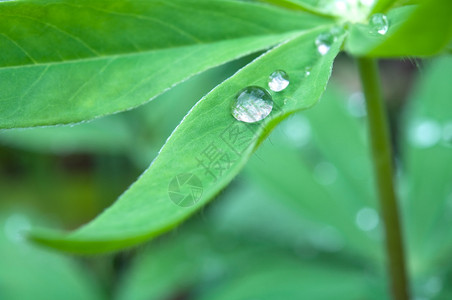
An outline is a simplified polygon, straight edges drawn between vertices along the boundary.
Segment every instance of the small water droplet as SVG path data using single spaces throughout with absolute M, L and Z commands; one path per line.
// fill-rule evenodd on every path
M 359 229 L 363 230 L 364 231 L 370 231 L 374 229 L 378 226 L 379 222 L 379 217 L 377 211 L 372 208 L 367 207 L 360 210 L 359 210 L 356 216 L 356 223 Z
M 249 123 L 253 123 L 262 120 L 268 116 L 271 112 L 273 108 L 273 101 L 271 95 L 264 89 L 260 87 L 256 86 L 249 86 L 240 91 L 237 95 L 236 99 L 233 104 L 232 109 L 232 113 L 233 117 L 239 121 Z
M 337 168 L 332 164 L 328 162 L 320 162 L 315 166 L 314 171 L 314 177 L 317 182 L 323 185 L 330 185 L 334 183 L 336 181 L 338 174 Z
M 409 134 L 409 138 L 412 145 L 421 148 L 427 148 L 431 147 L 435 145 L 440 141 L 441 137 L 441 128 L 439 124 L 435 121 L 431 120 L 426 120 L 415 123 L 411 129 Z
M 371 28 L 371 33 L 375 34 L 384 35 L 388 32 L 389 28 L 389 22 L 387 16 L 383 14 L 379 13 L 372 15 L 370 19 L 369 24 Z
M 285 89 L 286 89 L 289 84 L 289 77 L 287 73 L 285 71 L 281 70 L 277 70 L 272 73 L 269 77 L 268 82 L 269 87 L 272 91 L 279 92 Z
M 329 32 L 324 32 L 326 33 L 322 33 L 316 38 L 315 43 L 316 46 L 318 51 L 321 55 L 324 55 L 328 53 L 331 47 L 335 40 L 335 37 Z
M 306 67 L 304 70 L 304 76 L 306 77 L 310 76 L 312 68 L 310 67 Z

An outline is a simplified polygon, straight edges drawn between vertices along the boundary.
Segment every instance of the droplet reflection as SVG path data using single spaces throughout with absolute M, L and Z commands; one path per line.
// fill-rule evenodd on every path
M 256 86 L 250 86 L 245 88 L 238 93 L 236 98 L 232 106 L 232 114 L 234 118 L 240 121 L 248 123 L 253 123 L 262 120 L 268 116 L 271 112 L 273 108 L 273 101 L 271 95 L 264 89 L 260 87 Z

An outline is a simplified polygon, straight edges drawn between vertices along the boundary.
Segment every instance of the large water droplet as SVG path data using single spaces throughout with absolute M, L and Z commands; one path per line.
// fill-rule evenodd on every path
M 269 87 L 272 91 L 279 92 L 285 89 L 286 89 L 289 84 L 289 77 L 287 73 L 285 71 L 281 70 L 277 70 L 272 73 L 269 77 L 268 82 Z
M 374 229 L 378 226 L 379 222 L 379 217 L 377 212 L 372 208 L 370 208 L 366 207 L 358 211 L 357 215 L 356 216 L 356 223 L 358 227 L 359 228 L 364 231 L 369 231 Z
M 335 37 L 329 32 L 324 32 L 326 33 L 322 33 L 316 38 L 315 43 L 316 46 L 318 51 L 321 55 L 324 55 L 328 53 L 331 47 L 335 40 Z
M 431 120 L 425 120 L 416 123 L 411 129 L 409 134 L 409 138 L 412 145 L 421 148 L 428 148 L 433 146 L 437 144 L 441 138 L 441 128 L 439 124 L 435 121 Z
M 264 89 L 260 87 L 256 86 L 249 86 L 240 91 L 237 95 L 236 99 L 233 104 L 232 109 L 232 114 L 234 118 L 240 121 L 251 123 L 257 122 L 264 119 L 271 113 L 273 106 L 273 101 L 271 95 Z
M 383 14 L 379 13 L 372 15 L 370 19 L 369 24 L 371 28 L 371 33 L 375 34 L 384 35 L 388 32 L 389 28 L 389 22 L 387 16 Z

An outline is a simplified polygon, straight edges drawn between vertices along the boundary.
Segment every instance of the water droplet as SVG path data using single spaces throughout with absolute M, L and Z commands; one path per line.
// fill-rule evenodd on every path
M 321 55 L 324 55 L 328 53 L 331 47 L 335 40 L 335 37 L 329 32 L 324 32 L 326 33 L 322 33 L 316 38 L 315 43 L 316 46 L 318 51 Z
M 323 185 L 329 185 L 333 184 L 336 180 L 337 178 L 338 172 L 335 166 L 332 164 L 328 162 L 320 162 L 315 166 L 314 171 L 314 177 L 317 182 Z
M 437 144 L 441 138 L 441 128 L 439 124 L 435 121 L 431 120 L 425 120 L 420 122 L 415 123 L 411 129 L 409 134 L 409 138 L 412 145 L 421 148 L 428 148 L 433 146 Z
M 24 239 L 24 232 L 28 231 L 31 227 L 31 225 L 28 219 L 28 218 L 21 214 L 13 214 L 6 219 L 4 226 L 4 231 L 7 238 L 11 241 L 17 243 L 22 242 Z
M 304 76 L 306 77 L 310 76 L 312 68 L 310 67 L 306 67 L 304 70 Z
M 370 19 L 369 24 L 371 28 L 371 33 L 375 34 L 384 35 L 388 32 L 389 26 L 389 22 L 386 15 L 379 13 L 372 15 Z
M 273 106 L 273 101 L 271 95 L 264 89 L 260 87 L 256 86 L 249 86 L 240 91 L 237 95 L 236 99 L 233 104 L 232 109 L 232 114 L 235 119 L 248 123 L 252 123 L 257 122 L 264 119 L 271 113 Z
M 282 128 L 285 135 L 290 142 L 297 147 L 302 147 L 308 144 L 311 138 L 312 133 L 311 130 L 311 126 L 307 118 L 297 114 L 290 118 L 282 124 Z
M 289 77 L 287 73 L 285 71 L 281 70 L 277 70 L 272 73 L 269 77 L 268 82 L 269 87 L 272 91 L 279 92 L 285 89 L 286 89 L 289 84 Z
M 356 216 L 356 223 L 359 229 L 363 230 L 364 231 L 369 231 L 374 229 L 378 226 L 379 222 L 379 217 L 377 212 L 373 208 L 369 208 L 367 207 L 358 211 L 357 215 Z
M 367 113 L 364 95 L 362 92 L 356 92 L 352 94 L 351 94 L 349 98 L 348 97 L 347 106 L 348 112 L 353 116 L 358 118 L 366 116 Z

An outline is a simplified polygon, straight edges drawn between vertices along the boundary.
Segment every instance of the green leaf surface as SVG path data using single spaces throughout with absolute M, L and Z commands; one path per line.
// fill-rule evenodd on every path
M 118 114 L 108 116 L 85 123 L 75 125 L 40 127 L 4 130 L 0 131 L 0 143 L 7 146 L 27 150 L 32 150 L 37 152 L 63 154 L 74 153 L 95 153 L 127 155 L 141 168 L 146 168 L 155 157 L 167 138 L 194 104 L 220 82 L 228 78 L 252 58 L 248 57 L 204 72 L 193 77 L 159 96 L 154 100 L 136 109 Z M 171 109 L 170 115 L 166 112 Z
M 452 2 L 448 0 L 432 0 L 430 1 L 425 1 L 418 5 L 408 6 L 403 6 L 389 11 L 387 15 L 389 22 L 389 31 L 384 35 L 374 34 L 370 32 L 370 26 L 362 24 L 354 24 L 351 26 L 350 33 L 346 46 L 347 51 L 354 55 L 360 56 L 383 57 L 412 56 L 427 56 L 436 54 L 443 50 L 448 44 L 452 38 L 452 20 L 450 16 L 452 13 Z
M 406 136 L 404 148 L 406 171 L 405 201 L 408 235 L 413 254 L 413 268 L 416 273 L 423 272 L 430 268 L 444 267 L 449 259 L 452 247 L 451 221 L 452 211 L 452 117 L 450 113 L 452 106 L 451 98 L 452 90 L 450 79 L 452 72 L 452 59 L 449 55 L 433 61 L 425 73 L 421 73 L 417 87 L 414 91 L 406 118 L 405 130 Z
M 30 219 L 24 214 L 15 212 L 7 216 L 4 214 L 0 216 L 0 266 L 0 299 L 11 300 L 38 299 L 60 299 L 77 300 L 81 299 L 94 300 L 106 299 L 96 281 L 72 259 L 39 248 L 26 242 L 22 236 L 23 230 L 27 230 L 31 226 Z
M 58 1 L 41 0 L 37 1 L 10 1 L 1 3 L 0 48 L 2 55 L 0 59 L 0 128 L 7 128 L 74 123 L 132 108 L 144 103 L 180 82 L 195 74 L 249 53 L 264 49 L 294 36 L 295 32 L 315 27 L 331 21 L 320 17 L 266 5 L 229 1 L 186 0 L 166 1 L 140 1 L 122 0 L 113 2 L 80 0 L 75 2 L 62 0 Z
M 326 55 L 320 55 L 314 42 L 317 36 L 330 28 L 320 28 L 305 33 L 271 50 L 244 68 L 213 90 L 194 107 L 172 134 L 150 167 L 131 188 L 124 193 L 116 203 L 92 222 L 71 234 L 65 235 L 55 233 L 35 232 L 31 237 L 36 241 L 53 247 L 72 252 L 91 253 L 110 251 L 133 245 L 150 238 L 178 224 L 204 205 L 229 183 L 244 165 L 255 149 L 277 123 L 291 113 L 308 108 L 315 104 L 323 92 L 330 76 L 333 61 L 341 46 L 344 37 L 337 38 Z M 272 113 L 262 122 L 251 124 L 236 121 L 231 115 L 231 106 L 238 92 L 247 86 L 255 85 L 266 87 L 269 74 L 278 69 L 283 69 L 290 75 L 291 82 L 287 89 L 278 94 L 273 93 L 274 108 Z M 170 182 L 176 179 L 178 175 L 189 173 L 198 178 L 202 187 L 202 195 L 197 203 L 190 207 L 180 207 L 171 201 L 168 192 Z M 305 77 L 306 67 L 311 68 L 310 76 Z M 212 163 L 209 153 L 217 156 Z

